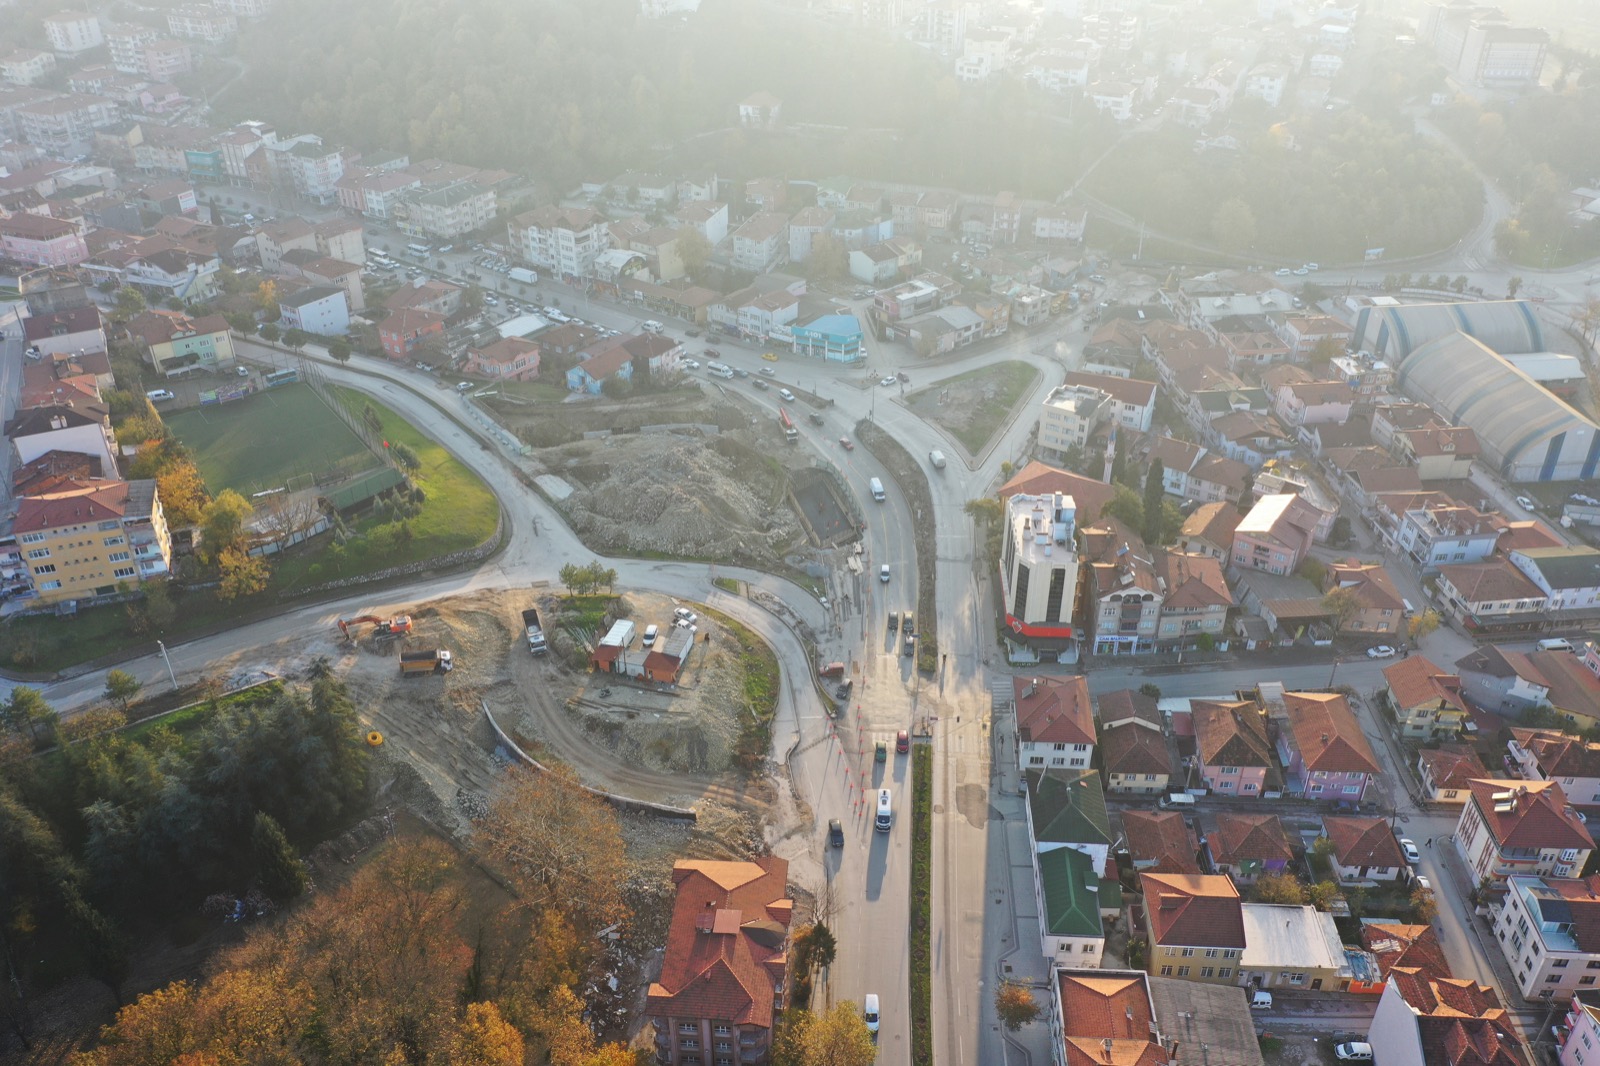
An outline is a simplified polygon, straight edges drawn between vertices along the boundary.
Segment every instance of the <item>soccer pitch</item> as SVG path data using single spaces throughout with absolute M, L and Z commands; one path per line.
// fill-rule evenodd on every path
M 176 413 L 163 419 L 176 436 L 189 448 L 208 488 L 214 493 L 228 487 L 245 495 L 279 487 L 306 476 L 347 475 L 377 466 L 381 462 L 308 386 L 292 384 L 261 392 L 246 399 Z

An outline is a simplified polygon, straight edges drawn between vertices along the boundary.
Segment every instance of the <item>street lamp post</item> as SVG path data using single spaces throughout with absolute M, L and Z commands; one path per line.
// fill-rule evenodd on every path
M 175 691 L 178 687 L 173 669 L 168 653 L 163 641 L 158 638 L 157 643 L 169 674 L 169 679 Z

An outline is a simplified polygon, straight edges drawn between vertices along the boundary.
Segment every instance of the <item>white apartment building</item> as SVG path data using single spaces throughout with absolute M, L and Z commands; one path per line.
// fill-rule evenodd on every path
M 100 46 L 105 42 L 98 17 L 88 13 L 77 11 L 62 11 L 47 17 L 42 21 L 51 47 L 56 52 L 72 55 Z
M 1042 401 L 1037 437 L 1038 445 L 1061 454 L 1072 448 L 1084 448 L 1096 429 L 1113 413 L 1112 397 L 1106 392 L 1088 385 L 1061 385 L 1052 390 Z
M 1005 528 L 1001 563 L 1002 591 L 1006 622 L 1014 633 L 1043 649 L 1062 651 L 1075 642 L 1078 635 L 1072 625 L 1079 575 L 1079 561 L 1075 546 L 1076 506 L 1073 497 L 1059 493 L 1035 495 L 1017 494 L 1006 501 Z
M 105 41 L 108 47 L 112 67 L 121 73 L 138 75 L 144 73 L 145 65 L 143 53 L 145 46 L 158 40 L 161 35 L 152 27 L 131 23 L 109 25 L 105 31 Z
M 560 276 L 586 277 L 592 274 L 595 258 L 611 246 L 610 235 L 604 220 L 598 213 L 586 208 L 563 208 L 547 205 L 515 217 L 508 226 L 508 241 L 518 257 L 528 264 Z
M 1506 894 L 1491 905 L 1495 938 L 1515 974 L 1521 996 L 1528 1000 L 1549 999 L 1568 1000 L 1576 990 L 1594 988 L 1600 979 L 1600 877 L 1564 879 L 1519 875 L 1506 878 Z
M 189 5 L 169 11 L 167 17 L 169 33 L 175 37 L 201 40 L 211 43 L 218 43 L 237 33 L 237 20 L 234 16 L 216 8 L 200 5 Z

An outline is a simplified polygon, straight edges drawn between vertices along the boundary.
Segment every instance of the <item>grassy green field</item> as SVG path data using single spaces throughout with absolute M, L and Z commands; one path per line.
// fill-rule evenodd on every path
M 217 493 L 229 487 L 244 495 L 284 485 L 296 475 L 322 475 L 335 470 L 348 474 L 376 467 L 380 461 L 307 385 L 297 384 L 273 389 L 233 403 L 180 412 L 165 418 L 166 423 L 193 454 L 208 488 Z
M 1012 410 L 1037 379 L 1038 371 L 1028 364 L 1007 360 L 943 380 L 912 393 L 907 398 L 912 409 L 947 428 L 972 455 L 980 454 L 991 438 L 1004 427 Z M 949 405 L 940 405 L 936 400 L 942 393 L 954 397 Z

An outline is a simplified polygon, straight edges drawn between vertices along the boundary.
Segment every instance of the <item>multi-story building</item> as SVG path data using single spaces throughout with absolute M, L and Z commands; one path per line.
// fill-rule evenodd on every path
M 156 82 L 168 82 L 175 78 L 191 73 L 193 66 L 193 54 L 189 46 L 182 41 L 171 39 L 161 39 L 144 45 L 141 51 L 142 75 Z
M 1079 769 L 1090 767 L 1095 742 L 1093 714 L 1086 678 L 1080 674 L 1067 677 L 1013 677 L 1012 710 L 1017 733 L 1019 768 L 1063 767 Z
M 1495 936 L 1516 978 L 1520 994 L 1527 1000 L 1569 999 L 1576 991 L 1595 987 L 1600 978 L 1600 877 L 1571 878 L 1513 875 L 1505 879 L 1505 894 L 1491 898 L 1490 908 Z
M 494 219 L 498 208 L 496 191 L 471 181 L 458 181 L 438 188 L 415 189 L 400 197 L 392 215 L 401 230 L 411 236 L 427 236 L 451 240 L 489 225 Z
M 561 208 L 548 205 L 515 217 L 508 226 L 508 240 L 515 254 L 524 262 L 562 277 L 581 278 L 592 274 L 596 256 L 611 246 L 610 235 L 603 218 L 594 211 L 583 208 Z
M 1354 597 L 1355 609 L 1348 619 L 1343 619 L 1343 629 L 1348 632 L 1390 635 L 1400 632 L 1405 612 L 1405 602 L 1382 564 L 1348 561 L 1328 564 L 1324 590 L 1331 593 L 1334 589 L 1346 589 Z
M 1200 505 L 1187 517 L 1180 530 L 1177 546 L 1184 553 L 1207 556 L 1225 562 L 1231 557 L 1233 534 L 1242 518 L 1234 504 L 1226 501 L 1217 501 Z
M 104 35 L 112 66 L 118 71 L 125 74 L 141 74 L 144 69 L 143 48 L 161 38 L 159 32 L 152 27 L 135 23 L 119 23 L 105 27 Z
M 1548 600 L 1543 590 L 1506 559 L 1496 557 L 1477 564 L 1451 564 L 1438 566 L 1437 596 L 1444 613 L 1471 632 L 1508 632 L 1534 630 L 1542 624 Z
M 319 336 L 343 336 L 348 332 L 350 325 L 349 305 L 344 290 L 335 286 L 310 285 L 294 293 L 280 298 L 279 304 L 281 320 L 285 329 L 297 329 Z
M 1145 873 L 1139 874 L 1145 903 L 1149 972 L 1161 976 L 1216 983 L 1235 984 L 1246 944 L 1246 930 L 1240 898 L 1231 878 L 1223 875 Z
M 1137 872 L 1197 874 L 1202 872 L 1198 860 L 1200 845 L 1185 816 L 1180 812 L 1129 809 L 1122 812 L 1122 828 L 1129 862 Z
M 386 220 L 394 217 L 403 198 L 422 187 L 421 177 L 403 170 L 373 170 L 365 168 L 348 169 L 335 186 L 341 207 L 368 217 Z
M 74 93 L 57 96 L 23 105 L 14 111 L 21 140 L 56 156 L 74 156 L 87 153 L 92 147 L 96 130 L 115 125 L 122 119 L 122 108 L 118 102 L 105 97 Z
M 22 212 L 0 219 L 0 254 L 11 260 L 41 266 L 72 266 L 88 259 L 87 245 L 77 226 L 62 219 Z
M 1143 972 L 1070 968 L 1070 963 L 1051 971 L 1048 1030 L 1051 1035 L 1052 1061 L 1059 1066 L 1086 1066 L 1091 1063 L 1136 1064 L 1140 1066 L 1163 1066 L 1171 1061 L 1157 1021 L 1151 990 L 1152 981 Z
M 214 371 L 231 369 L 236 363 L 230 326 L 220 313 L 193 319 L 185 313 L 163 309 L 154 309 L 142 313 L 128 323 L 127 332 L 142 344 L 144 358 L 156 372 L 170 377 L 198 370 Z
M 1314 541 L 1315 531 L 1322 518 L 1321 511 L 1298 496 L 1290 494 L 1274 494 L 1261 497 L 1234 530 L 1231 565 L 1241 570 L 1254 569 L 1282 575 L 1292 574 L 1304 559 Z
M 1568 1012 L 1554 1028 L 1559 1066 L 1593 1066 L 1596 1050 L 1600 1045 L 1600 990 L 1581 989 L 1573 995 Z
M 1106 415 L 1123 428 L 1140 432 L 1148 432 L 1152 426 L 1158 385 L 1154 382 L 1104 374 L 1070 371 L 1064 375 L 1064 387 L 1088 387 L 1107 394 L 1111 401 Z
M 97 305 L 90 305 L 48 313 L 31 315 L 23 320 L 24 336 L 29 348 L 36 348 L 43 356 L 70 355 L 80 352 L 106 352 L 107 338 L 103 320 Z
M 1444 565 L 1480 563 L 1492 556 L 1504 524 L 1497 516 L 1484 513 L 1446 497 L 1434 497 L 1430 494 L 1402 510 L 1393 526 L 1380 522 L 1379 527 L 1389 542 L 1403 551 L 1427 574 Z
M 1568 803 L 1564 790 L 1554 781 L 1535 782 L 1503 779 L 1474 780 L 1453 838 L 1457 849 L 1475 877 L 1501 882 L 1512 873 L 1566 878 L 1578 875 L 1584 868 L 1595 844 L 1577 812 Z
M 237 20 L 232 14 L 214 7 L 195 4 L 175 8 L 167 13 L 168 32 L 175 37 L 201 40 L 214 45 L 234 35 L 238 28 Z
M 1164 597 L 1154 561 L 1139 535 L 1108 514 L 1094 525 L 1081 530 L 1082 555 L 1089 584 L 1087 591 L 1088 613 L 1093 627 L 1093 646 L 1096 654 L 1136 653 L 1153 649 Z
M 98 461 L 105 476 L 114 477 L 118 468 L 116 461 L 118 450 L 111 427 L 108 407 L 100 402 L 75 397 L 39 406 L 20 409 L 5 425 L 5 434 L 9 439 L 18 466 L 31 463 L 52 452 L 65 452 L 91 456 Z
M 1157 553 L 1155 559 L 1157 585 L 1162 594 L 1156 637 L 1157 644 L 1164 647 L 1192 647 L 1206 636 L 1215 641 L 1225 634 L 1227 616 L 1234 603 L 1220 560 L 1206 554 L 1190 554 L 1170 550 Z
M 61 11 L 45 17 L 43 21 L 45 31 L 51 48 L 58 53 L 72 55 L 98 47 L 104 43 L 104 36 L 99 20 L 95 15 L 78 11 Z
M 540 345 L 520 337 L 508 337 L 482 347 L 474 347 L 467 349 L 464 367 L 467 372 L 502 380 L 532 380 L 538 376 L 540 361 Z
M 1018 493 L 1005 501 L 1006 517 L 1001 564 L 1001 584 L 1006 623 L 1014 633 L 1040 649 L 1066 650 L 1077 636 L 1071 623 L 1076 602 L 1079 565 L 1075 547 L 1076 506 L 1071 496 L 1054 493 L 1036 496 Z
M 30 86 L 45 78 L 56 68 L 56 58 L 53 53 L 28 49 L 22 49 L 11 53 L 0 60 L 0 78 L 13 85 Z
M 838 363 L 856 362 L 864 355 L 862 346 L 863 330 L 859 320 L 852 314 L 831 314 L 821 316 L 803 325 L 791 326 L 790 333 L 793 350 L 797 355 Z M 741 325 L 743 321 L 743 312 L 741 308 Z
M 442 338 L 446 319 L 443 315 L 413 308 L 404 308 L 392 312 L 379 323 L 380 344 L 388 358 L 406 362 L 419 347 L 431 343 L 429 338 Z
M 1468 713 L 1463 694 L 1462 680 L 1458 675 L 1446 673 L 1423 655 L 1413 654 L 1384 668 L 1384 684 L 1381 690 L 1395 716 L 1397 730 L 1404 736 L 1426 740 L 1455 736 L 1460 731 Z
M 1512 728 L 1513 738 L 1507 742 L 1508 757 L 1525 780 L 1558 782 L 1570 801 L 1585 807 L 1600 805 L 1600 745 L 1553 730 Z
M 342 148 L 322 146 L 320 139 L 299 138 L 282 152 L 281 164 L 297 196 L 321 204 L 334 203 L 338 197 L 337 184 L 344 174 L 344 154 Z M 269 153 L 277 151 L 277 145 L 268 146 Z
M 1526 1066 L 1532 1061 L 1507 1011 L 1502 1007 L 1493 988 L 1475 982 L 1443 976 L 1415 967 L 1396 965 L 1391 969 L 1367 1038 L 1376 1048 L 1382 1048 L 1383 1066 Z
M 1417 38 L 1419 46 L 1431 49 L 1436 59 L 1452 74 L 1468 84 L 1483 87 L 1530 87 L 1538 85 L 1549 46 L 1549 34 L 1541 28 L 1513 26 L 1498 8 L 1440 0 L 1427 6 L 1418 27 Z
M 1111 830 L 1100 774 L 1094 770 L 1052 769 L 1032 768 L 1022 772 L 1026 790 L 1026 816 L 1030 840 L 1036 853 L 1063 848 L 1077 849 L 1090 857 L 1097 872 L 1106 870 L 1114 837 Z
M 19 499 L 13 528 L 38 601 L 46 603 L 110 596 L 167 575 L 171 560 L 170 538 L 154 480 L 104 480 L 70 484 L 53 491 Z
M 786 895 L 787 860 L 766 856 L 747 861 L 678 861 L 673 868 L 675 899 L 659 978 L 649 986 L 645 1010 L 654 1025 L 657 1066 L 694 1066 L 716 1063 L 738 1066 L 768 1062 L 774 1023 L 787 1001 L 787 952 L 794 901 Z
M 1107 779 L 1107 788 L 1110 792 L 1149 795 L 1166 794 L 1171 781 L 1172 765 L 1165 737 L 1158 726 L 1153 727 L 1144 722 L 1131 721 L 1124 724 L 1113 726 L 1102 725 L 1098 739 Z
M 1215 792 L 1233 796 L 1259 797 L 1277 778 L 1276 765 L 1263 716 L 1254 701 L 1224 702 L 1195 700 L 1190 703 L 1197 750 L 1196 756 L 1206 787 Z
M 1042 401 L 1037 433 L 1037 444 L 1061 456 L 1073 449 L 1084 449 L 1096 430 L 1112 412 L 1113 402 L 1108 393 L 1092 386 L 1063 384 L 1050 391 Z
M 259 19 L 264 18 L 269 12 L 272 5 L 272 0 L 212 0 L 212 4 L 217 10 L 240 18 Z
M 788 216 L 778 212 L 760 212 L 752 216 L 734 231 L 732 238 L 732 263 L 737 268 L 759 274 L 769 272 L 784 262 L 787 252 Z
M 1070 847 L 1042 852 L 1035 851 L 1033 858 L 1034 887 L 1043 956 L 1056 965 L 1097 967 L 1104 952 L 1105 936 L 1102 916 L 1108 909 L 1113 920 L 1120 911 L 1120 891 L 1114 883 L 1102 878 L 1092 858 Z
M 1343 695 L 1336 693 L 1286 692 L 1281 709 L 1275 704 L 1269 705 L 1269 715 L 1280 723 L 1276 750 L 1285 769 L 1287 793 L 1351 804 L 1361 802 L 1372 779 L 1382 772 L 1359 722 Z

